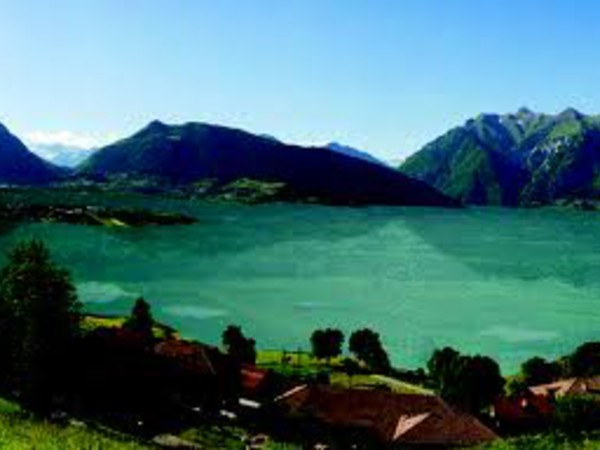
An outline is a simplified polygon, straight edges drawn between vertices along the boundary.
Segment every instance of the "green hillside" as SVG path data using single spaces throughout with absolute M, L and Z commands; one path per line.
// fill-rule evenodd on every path
M 584 115 L 572 109 L 568 109 L 557 115 L 538 114 L 526 109 L 521 109 L 515 114 L 483 114 L 446 133 L 406 160 L 400 169 L 408 175 L 424 181 L 445 193 L 468 203 L 513 206 L 547 204 L 563 199 L 595 199 L 600 197 L 600 117 Z
M 249 204 L 273 199 L 281 201 L 294 200 L 331 204 L 356 205 L 376 204 L 400 205 L 454 206 L 455 202 L 424 183 L 410 178 L 389 167 L 323 147 L 304 147 L 286 144 L 273 139 L 226 127 L 200 123 L 189 123 L 182 125 L 169 125 L 155 121 L 130 137 L 98 150 L 78 168 L 78 174 L 98 180 L 153 180 L 155 186 L 195 186 L 219 198 L 248 198 Z
M 18 407 L 11 403 L 0 399 L 0 447 L 4 450 L 80 450 L 84 449 L 105 450 L 143 450 L 155 448 L 139 442 L 130 437 L 111 433 L 110 435 L 102 432 L 93 430 L 84 425 L 71 425 L 63 426 L 45 421 L 37 420 L 22 412 Z

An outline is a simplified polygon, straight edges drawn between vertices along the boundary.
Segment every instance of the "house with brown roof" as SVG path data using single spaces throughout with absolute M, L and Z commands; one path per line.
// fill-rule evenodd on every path
M 368 448 L 439 449 L 482 444 L 497 439 L 497 435 L 471 415 L 457 412 L 436 396 L 417 394 L 399 394 L 376 390 L 364 389 L 339 389 L 329 386 L 313 385 L 305 385 L 294 388 L 276 399 L 283 415 L 293 422 L 305 439 L 309 439 L 313 445 L 320 442 L 331 443 L 332 448 Z
M 600 402 L 600 377 L 582 378 L 572 378 L 560 380 L 550 383 L 529 387 L 518 395 L 498 397 L 491 408 L 490 414 L 498 429 L 511 432 L 520 431 L 534 431 L 549 425 L 555 408 L 555 401 L 566 396 L 588 395 L 597 396 Z
M 181 403 L 196 409 L 211 408 L 217 408 L 228 402 L 236 402 L 239 394 L 240 386 L 239 368 L 227 355 L 221 352 L 218 348 L 195 342 L 177 339 L 168 339 L 157 344 L 154 348 L 154 355 L 161 359 L 169 369 Z
M 535 394 L 538 395 L 553 399 L 557 399 L 565 396 L 578 395 L 596 395 L 600 398 L 600 376 L 584 378 L 572 378 L 561 380 L 551 383 L 530 387 L 529 390 Z

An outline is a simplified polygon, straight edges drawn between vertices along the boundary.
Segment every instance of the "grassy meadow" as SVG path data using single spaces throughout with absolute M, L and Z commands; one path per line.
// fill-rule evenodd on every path
M 144 444 L 130 437 L 113 433 L 108 434 L 93 430 L 86 426 L 69 425 L 63 426 L 45 421 L 35 419 L 22 411 L 18 406 L 0 398 L 0 448 L 4 450 L 146 450 L 155 447 Z

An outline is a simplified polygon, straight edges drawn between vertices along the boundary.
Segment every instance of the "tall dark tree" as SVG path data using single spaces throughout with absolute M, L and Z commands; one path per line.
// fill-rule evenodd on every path
M 150 304 L 140 297 L 135 303 L 130 316 L 123 326 L 148 338 L 153 338 L 153 332 L 154 320 L 151 311 Z
M 72 352 L 79 334 L 81 305 L 67 271 L 57 266 L 51 259 L 49 251 L 41 241 L 32 240 L 18 245 L 9 253 L 8 263 L 0 272 L 0 358 L 2 362 L 2 387 L 7 395 L 15 394 L 23 404 L 34 411 L 42 413 L 51 408 L 51 398 L 64 393 L 72 373 Z
M 442 398 L 446 399 L 453 398 L 457 395 L 454 391 L 458 389 L 458 382 L 457 378 L 460 373 L 459 367 L 460 363 L 460 353 L 451 347 L 446 347 L 434 351 L 427 364 L 427 368 L 435 389 Z
M 255 340 L 245 336 L 240 326 L 229 325 L 222 334 L 222 342 L 228 354 L 240 363 L 251 364 L 255 364 L 256 360 L 256 345 Z
M 498 364 L 491 358 L 484 356 L 472 356 L 462 355 L 454 349 L 448 347 L 441 350 L 435 350 L 427 365 L 430 377 L 433 381 L 436 392 L 448 402 L 463 409 L 474 413 L 478 413 L 491 404 L 494 399 L 503 392 L 505 380 L 502 378 Z
M 570 376 L 591 376 L 600 374 L 600 342 L 590 342 L 580 345 L 569 358 L 569 364 L 571 373 Z
M 540 357 L 533 357 L 526 361 L 521 366 L 521 374 L 524 383 L 530 386 L 552 382 L 553 381 L 560 376 L 560 368 L 558 364 L 546 360 Z
M 315 358 L 328 360 L 341 355 L 344 338 L 342 331 L 335 329 L 328 328 L 324 329 L 315 330 L 311 336 L 311 343 L 312 353 Z
M 386 373 L 390 370 L 391 366 L 388 355 L 381 342 L 379 334 L 370 329 L 366 328 L 353 332 L 349 341 L 349 349 L 357 358 L 365 363 L 371 370 L 379 372 Z

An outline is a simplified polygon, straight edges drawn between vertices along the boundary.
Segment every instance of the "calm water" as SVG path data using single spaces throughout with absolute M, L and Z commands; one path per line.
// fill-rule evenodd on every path
M 91 311 L 121 313 L 127 311 L 135 297 L 142 295 L 151 300 L 157 317 L 179 328 L 184 335 L 216 343 L 225 325 L 238 322 L 265 348 L 306 348 L 311 331 L 317 327 L 336 326 L 347 332 L 366 325 L 379 331 L 396 364 L 413 367 L 424 363 L 435 346 L 451 345 L 468 352 L 482 352 L 500 360 L 505 371 L 513 371 L 520 361 L 535 354 L 551 357 L 564 353 L 585 340 L 600 339 L 600 214 L 546 210 L 515 210 L 487 209 L 451 210 L 388 208 L 353 209 L 282 205 L 253 207 L 164 202 L 160 206 L 195 214 L 201 221 L 195 226 L 134 229 L 112 229 L 39 223 L 0 230 L 0 249 L 22 238 L 36 236 L 46 240 L 58 261 L 71 269 L 81 296 Z

